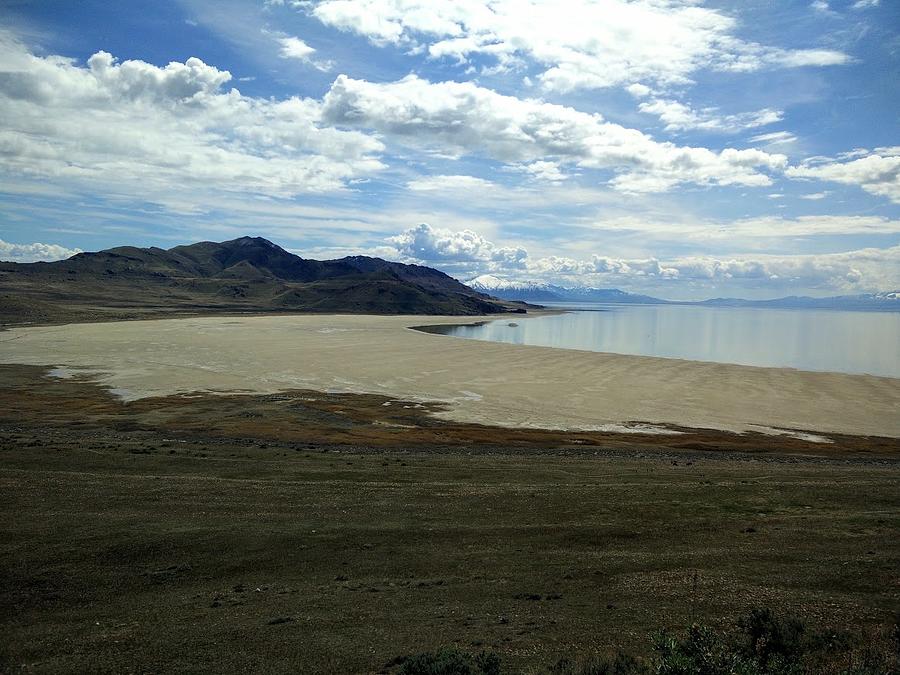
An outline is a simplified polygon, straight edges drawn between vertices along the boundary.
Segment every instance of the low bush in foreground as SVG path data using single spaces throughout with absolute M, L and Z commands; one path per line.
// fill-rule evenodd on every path
M 404 659 L 399 672 L 403 675 L 498 675 L 502 673 L 500 657 L 494 653 L 484 652 L 474 655 L 452 648 L 445 648 L 435 652 L 422 654 Z
M 556 675 L 900 675 L 900 616 L 887 632 L 862 636 L 836 631 L 813 631 L 796 619 L 779 617 L 766 609 L 758 609 L 742 618 L 730 631 L 718 631 L 707 626 L 695 625 L 678 634 L 662 631 L 651 637 L 652 655 L 645 659 L 622 653 L 612 659 L 579 660 L 565 657 L 544 671 Z M 504 668 L 499 656 L 489 652 L 472 654 L 452 648 L 397 659 L 400 675 L 497 675 L 513 672 Z

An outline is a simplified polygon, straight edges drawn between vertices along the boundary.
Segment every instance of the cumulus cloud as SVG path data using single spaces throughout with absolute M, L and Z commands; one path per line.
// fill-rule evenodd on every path
M 479 234 L 467 229 L 457 231 L 441 228 L 434 228 L 424 222 L 386 240 L 394 248 L 394 256 L 429 263 L 470 263 L 481 263 L 492 267 L 514 268 L 522 266 L 527 258 L 527 252 L 522 247 L 507 247 L 497 246 Z
M 263 32 L 268 35 L 274 35 L 275 40 L 279 47 L 279 56 L 284 59 L 290 59 L 299 61 L 312 66 L 321 71 L 327 71 L 334 65 L 329 61 L 313 59 L 313 55 L 316 54 L 317 50 L 298 37 L 279 33 L 271 33 L 270 31 L 264 30 Z
M 681 183 L 732 185 L 769 185 L 772 180 L 763 172 L 780 170 L 788 163 L 785 156 L 752 149 L 744 150 L 726 149 L 721 152 L 658 142 L 637 130 L 604 121 L 600 114 L 588 114 L 565 106 L 502 95 L 469 82 L 432 83 L 413 74 L 393 83 L 373 83 L 340 75 L 324 98 L 324 119 L 339 126 L 373 130 L 409 146 L 438 150 L 447 155 L 478 155 L 509 164 L 549 161 L 581 167 L 614 170 L 617 174 L 610 185 L 627 192 L 665 191 Z
M 772 68 L 837 65 L 849 62 L 847 54 L 829 49 L 782 49 L 737 38 L 738 20 L 721 10 L 700 6 L 696 0 L 564 0 L 553 2 L 542 0 L 467 0 L 463 2 L 433 2 L 429 0 L 325 0 L 316 4 L 302 3 L 301 7 L 327 25 L 364 36 L 375 45 L 401 45 L 415 50 L 424 49 L 433 58 L 449 58 L 464 64 L 474 55 L 492 57 L 502 69 L 521 59 L 529 59 L 544 69 L 538 78 L 546 89 L 564 92 L 574 89 L 632 85 L 637 82 L 662 87 L 688 84 L 696 72 L 706 69 L 744 72 Z
M 311 56 L 316 50 L 297 37 L 292 36 L 278 37 L 278 41 L 281 46 L 280 55 L 284 58 L 298 59 L 304 61 L 309 61 Z
M 645 85 L 638 83 L 634 83 L 625 87 L 626 91 L 634 97 L 639 99 L 647 97 L 652 93 L 652 89 Z
M 581 284 L 584 279 L 597 276 L 645 277 L 673 278 L 678 276 L 678 269 L 662 263 L 657 258 L 637 259 L 620 259 L 595 254 L 585 261 L 567 257 L 551 256 L 535 259 L 528 267 L 529 272 L 545 277 L 558 278 L 582 279 Z
M 7 242 L 0 239 L 0 260 L 12 262 L 31 262 L 64 260 L 83 251 L 77 248 L 72 249 L 56 244 L 33 243 L 25 244 L 16 244 Z
M 697 130 L 719 132 L 736 132 L 768 125 L 781 121 L 783 117 L 783 111 L 766 108 L 752 112 L 723 115 L 716 107 L 709 107 L 697 110 L 686 104 L 677 101 L 665 99 L 655 99 L 643 102 L 638 106 L 641 112 L 657 115 L 664 124 L 667 131 Z
M 380 141 L 357 131 L 338 130 L 321 123 L 320 102 L 298 98 L 279 100 L 246 97 L 236 89 L 224 90 L 232 74 L 194 58 L 160 67 L 141 61 L 119 61 L 107 52 L 97 52 L 83 65 L 62 56 L 34 56 L 10 34 L 0 31 L 0 169 L 12 175 L 99 187 L 115 192 L 129 191 L 147 200 L 166 198 L 176 192 L 190 191 L 196 200 L 206 193 L 235 192 L 282 196 L 339 189 L 352 179 L 384 168 L 375 155 L 385 149 Z
M 7 33 L 0 33 L 0 168 L 13 175 L 105 189 L 163 203 L 189 191 L 195 201 L 214 202 L 216 193 L 229 192 L 283 197 L 341 189 L 350 182 L 386 168 L 378 157 L 386 148 L 373 131 L 390 140 L 448 155 L 475 154 L 507 164 L 540 181 L 560 182 L 567 166 L 612 171 L 611 186 L 626 192 L 664 191 L 685 182 L 703 185 L 767 185 L 772 181 L 766 172 L 780 171 L 787 162 L 785 156 L 753 150 L 713 150 L 658 142 L 642 132 L 604 121 L 600 115 L 581 112 L 569 107 L 503 95 L 471 83 L 431 83 L 413 76 L 391 83 L 373 83 L 340 75 L 322 100 L 294 97 L 282 100 L 249 97 L 227 87 L 232 74 L 194 58 L 160 67 L 141 61 L 119 61 L 107 52 L 97 52 L 84 64 L 59 56 L 35 56 Z
M 821 158 L 814 158 L 799 166 L 788 167 L 784 173 L 791 178 L 811 178 L 851 185 L 855 185 L 872 194 L 885 197 L 895 203 L 900 203 L 900 146 L 877 148 L 870 153 L 865 150 L 856 150 L 843 155 L 850 161 L 833 161 Z

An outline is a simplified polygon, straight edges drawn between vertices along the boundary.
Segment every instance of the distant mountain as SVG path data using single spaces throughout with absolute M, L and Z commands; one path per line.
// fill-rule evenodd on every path
M 587 302 L 595 302 L 617 304 L 668 304 L 669 301 L 645 295 L 631 293 L 616 289 L 602 289 L 585 287 L 585 288 L 574 287 L 564 289 L 565 293 L 564 300 Z
M 227 242 L 203 242 L 169 249 L 121 247 L 90 253 L 80 253 L 66 260 L 49 263 L 0 263 L 0 321 L 7 323 L 64 321 L 168 315 L 179 313 L 279 311 L 470 315 L 525 311 L 523 307 L 490 298 L 435 269 L 358 256 L 326 261 L 303 259 L 260 237 L 244 237 Z
M 698 302 L 665 300 L 649 296 L 631 293 L 616 289 L 601 289 L 586 287 L 564 287 L 537 281 L 514 281 L 491 275 L 483 275 L 466 282 L 470 287 L 483 293 L 506 300 L 532 302 L 593 302 L 615 304 L 673 304 L 721 307 L 747 307 L 797 309 L 829 309 L 863 311 L 900 311 L 900 291 L 816 298 L 804 296 L 794 296 L 765 300 L 750 300 L 731 298 L 716 298 Z
M 550 301 L 559 301 L 563 299 L 555 290 L 562 290 L 543 282 L 507 280 L 493 275 L 485 274 L 468 281 L 466 285 L 475 290 L 498 298 L 531 302 Z
M 791 296 L 782 298 L 766 300 L 747 300 L 731 298 L 716 298 L 692 304 L 721 307 L 745 307 L 768 308 L 797 309 L 818 309 L 886 311 L 900 311 L 900 291 L 878 293 L 836 296 L 821 298 L 816 298 L 805 296 Z
M 501 299 L 531 302 L 592 302 L 632 304 L 662 304 L 668 302 L 648 296 L 629 293 L 618 289 L 602 289 L 582 287 L 563 287 L 536 281 L 516 281 L 504 279 L 493 275 L 482 275 L 467 282 L 467 285 L 474 289 Z

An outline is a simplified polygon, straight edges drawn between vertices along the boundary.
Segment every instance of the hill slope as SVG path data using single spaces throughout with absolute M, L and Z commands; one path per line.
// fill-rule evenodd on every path
M 244 237 L 227 242 L 202 242 L 170 249 L 122 247 L 91 253 L 81 253 L 66 260 L 50 263 L 0 263 L 0 319 L 1 323 L 54 322 L 159 316 L 189 313 L 269 311 L 338 312 L 393 314 L 436 314 L 469 315 L 524 311 L 523 307 L 493 299 L 466 286 L 436 269 L 359 256 L 327 261 L 305 260 L 262 238 Z

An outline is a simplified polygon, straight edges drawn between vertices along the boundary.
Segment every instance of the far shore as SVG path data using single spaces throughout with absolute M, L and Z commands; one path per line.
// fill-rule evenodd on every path
M 488 321 L 504 317 L 329 315 L 235 316 L 9 328 L 0 339 L 0 363 L 65 367 L 59 374 L 86 373 L 127 400 L 198 391 L 272 393 L 293 389 L 379 394 L 404 400 L 442 402 L 447 407 L 437 415 L 453 421 L 522 428 L 600 430 L 609 425 L 643 424 L 741 431 L 801 432 L 900 437 L 900 379 L 631 356 L 455 339 L 409 328 Z M 527 319 L 528 315 L 509 316 L 509 321 Z

